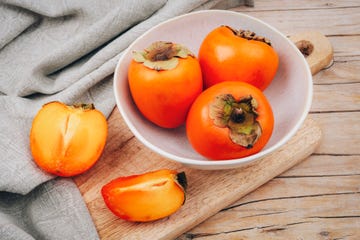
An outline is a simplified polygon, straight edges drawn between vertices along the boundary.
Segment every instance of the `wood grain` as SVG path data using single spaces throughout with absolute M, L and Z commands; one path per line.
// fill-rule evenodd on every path
M 315 153 L 320 154 L 343 155 L 359 155 L 360 131 L 360 112 L 337 112 L 321 113 L 311 114 L 311 116 L 322 128 L 324 137 L 321 143 L 317 149 L 316 149 Z
M 255 1 L 255 8 L 251 8 L 241 7 L 233 9 L 236 11 L 252 12 L 265 11 L 277 11 L 281 10 L 284 11 L 295 10 L 318 9 L 344 8 L 351 8 L 355 6 L 359 6 L 359 2 L 356 0 L 339 1 L 337 0 L 306 0 L 298 1 L 278 0 L 274 1 L 260 0 Z
M 311 112 L 314 113 L 339 112 L 351 112 L 360 111 L 360 81 L 359 83 L 355 83 L 341 84 L 337 83 L 324 85 L 314 85 L 313 103 L 311 108 Z M 345 122 L 348 119 L 344 119 Z
M 314 154 L 300 164 L 295 167 L 290 169 L 281 175 L 281 177 L 292 177 L 296 178 L 298 177 L 313 176 L 317 176 L 321 177 L 326 176 L 346 176 L 359 175 L 360 163 L 360 157 L 356 155 L 341 155 L 319 154 Z M 322 171 L 319 175 L 319 168 Z
M 229 209 L 220 213 L 197 227 L 196 231 L 183 235 L 179 239 L 281 239 L 357 239 L 360 233 L 359 224 L 359 211 L 346 211 L 350 209 L 356 209 L 359 204 L 360 192 L 355 193 L 322 194 L 314 195 L 307 195 L 287 197 L 266 198 L 259 200 L 254 200 L 246 199 Z M 224 221 L 224 217 L 233 219 L 233 221 Z M 290 186 L 297 189 L 298 184 Z M 288 210 L 288 206 L 291 206 L 291 210 Z M 277 184 L 275 188 L 279 188 Z
M 204 171 L 186 168 L 178 164 L 163 158 L 144 148 L 126 129 L 117 111 L 110 116 L 109 123 L 113 124 L 110 128 L 109 138 L 118 143 L 107 147 L 106 151 L 95 167 L 85 174 L 74 179 L 83 195 L 98 231 L 102 239 L 142 239 L 146 238 L 153 239 L 172 239 L 195 226 L 240 198 L 301 161 L 313 152 L 320 141 L 321 133 L 320 129 L 312 119 L 307 119 L 302 128 L 287 144 L 274 153 L 253 164 L 237 169 L 222 171 Z M 166 219 L 150 223 L 143 224 L 126 222 L 114 216 L 105 206 L 100 193 L 101 186 L 112 179 L 124 175 L 140 173 L 159 168 L 168 168 L 186 171 L 189 185 L 186 203 L 178 212 Z M 113 140 L 118 137 L 118 141 Z
M 341 174 L 337 170 L 336 174 L 320 175 L 312 168 L 313 172 L 307 175 L 291 174 L 291 171 L 274 179 L 264 186 L 249 194 L 232 205 L 224 209 L 218 214 L 199 225 L 190 233 L 183 235 L 181 239 L 193 239 L 201 236 L 207 239 L 245 239 L 268 239 L 270 235 L 276 239 L 321 239 L 321 233 L 326 232 L 334 239 L 338 237 L 350 236 L 354 239 L 359 236 L 360 212 L 360 192 L 359 187 L 360 175 L 349 169 Z M 342 162 L 332 158 L 324 168 L 332 168 L 331 164 L 337 161 L 339 166 Z M 319 166 L 307 160 L 300 165 L 312 164 L 311 166 Z M 320 160 L 325 161 L 326 157 L 322 156 Z M 225 217 L 233 221 L 224 221 Z
M 256 6 L 264 3 L 266 1 L 255 1 L 255 9 L 240 7 L 233 10 L 243 12 L 260 19 L 271 24 L 286 35 L 293 35 L 299 32 L 315 29 L 319 30 L 323 35 L 345 35 L 351 33 L 351 35 L 357 34 L 359 30 L 360 19 L 359 2 L 353 3 L 354 4 L 349 3 L 346 7 L 321 7 L 323 8 L 316 7 L 309 2 L 318 2 L 316 1 L 306 1 L 306 3 L 299 1 L 297 5 L 293 5 L 292 1 L 270 1 L 269 4 L 273 4 L 272 10 L 262 10 L 257 8 Z M 296 6 L 302 3 L 302 7 L 298 7 Z M 344 11 L 346 11 L 346 18 L 344 15 Z M 295 23 L 297 27 L 293 27 Z
M 340 239 L 349 240 L 360 240 L 360 187 L 360 150 L 358 146 L 360 142 L 359 112 L 360 108 L 359 98 L 360 82 L 360 30 L 359 26 L 360 16 L 360 1 L 311 0 L 297 1 L 275 0 L 271 1 L 263 0 L 256 0 L 254 8 L 238 7 L 235 11 L 243 12 L 255 17 L 259 17 L 288 35 L 304 30 L 318 30 L 327 36 L 332 44 L 334 51 L 334 63 L 328 68 L 323 70 L 313 77 L 314 83 L 314 97 L 310 115 L 320 126 L 323 132 L 322 140 L 315 153 L 300 163 L 224 209 L 215 215 L 179 237 L 178 239 L 197 239 L 201 240 L 224 239 L 305 239 L 328 240 Z

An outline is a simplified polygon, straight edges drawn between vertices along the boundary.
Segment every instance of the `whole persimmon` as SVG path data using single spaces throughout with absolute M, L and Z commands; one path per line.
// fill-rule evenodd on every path
M 265 90 L 272 81 L 276 74 L 278 68 L 279 60 L 278 54 L 271 45 L 271 41 L 254 33 L 255 32 L 240 30 L 236 30 L 228 26 L 221 26 L 211 31 L 203 40 L 200 47 L 198 56 L 203 75 L 205 89 L 217 83 L 225 81 L 237 81 L 246 82 L 255 86 L 261 90 Z
M 55 101 L 46 104 L 39 110 L 33 121 L 30 133 L 30 146 L 32 155 L 34 160 L 39 167 L 45 171 L 59 176 L 68 177 L 80 174 L 84 172 L 94 165 L 100 156 L 105 146 L 107 135 L 107 123 L 106 119 L 102 113 L 94 108 L 94 104 L 83 104 L 71 106 L 66 105 L 60 102 Z
M 195 99 L 201 92 L 203 87 L 201 68 L 197 59 L 186 47 L 176 43 L 159 41 L 152 44 L 143 51 L 135 51 L 128 69 L 128 79 L 131 95 L 137 107 L 144 117 L 153 123 L 161 127 L 168 128 L 175 128 L 184 124 L 188 110 Z
M 185 190 L 187 185 L 185 172 L 178 173 L 177 171 L 168 169 L 162 169 L 135 175 L 120 177 L 111 181 L 102 187 L 101 192 L 106 205 L 114 214 L 120 218 L 129 221 L 144 222 L 154 221 L 169 216 L 178 210 L 185 203 Z
M 216 84 L 205 90 L 194 102 L 188 114 L 186 125 L 186 132 L 190 143 L 197 152 L 207 158 L 215 160 L 225 160 L 245 157 L 259 152 L 266 144 L 269 140 L 272 134 L 274 123 L 274 118 L 271 106 L 263 92 L 257 88 L 247 83 L 229 81 Z

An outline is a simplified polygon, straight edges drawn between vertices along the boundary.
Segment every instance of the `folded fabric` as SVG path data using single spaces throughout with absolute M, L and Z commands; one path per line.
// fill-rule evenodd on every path
M 61 0 L 57 1 L 45 0 L 1 0 L 0 5 L 0 170 L 0 239 L 98 239 L 97 233 L 86 207 L 76 186 L 71 179 L 57 178 L 40 170 L 33 161 L 29 147 L 29 133 L 33 118 L 42 105 L 51 101 L 60 101 L 68 104 L 81 103 L 93 103 L 105 116 L 109 116 L 115 105 L 112 90 L 112 75 L 117 62 L 123 51 L 140 35 L 160 22 L 181 14 L 202 9 L 231 7 L 244 2 L 235 0 L 224 1 L 220 0 L 167 0 L 105 0 Z M 245 1 L 248 6 L 254 2 Z

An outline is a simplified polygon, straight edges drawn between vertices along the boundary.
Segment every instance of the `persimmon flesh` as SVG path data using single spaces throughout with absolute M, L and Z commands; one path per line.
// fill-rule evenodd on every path
M 107 121 L 103 114 L 91 105 L 68 106 L 60 102 L 51 102 L 44 105 L 38 112 L 33 121 L 30 136 L 30 147 L 34 160 L 39 167 L 45 171 L 55 175 L 67 177 L 81 174 L 93 166 L 100 156 L 105 146 L 107 134 Z
M 185 200 L 186 177 L 184 172 L 177 173 L 175 170 L 165 169 L 149 172 L 143 174 L 120 177 L 111 181 L 104 186 L 101 191 L 104 200 L 107 206 L 115 215 L 124 220 L 138 222 L 145 222 L 154 221 L 169 216 L 175 212 L 184 204 Z

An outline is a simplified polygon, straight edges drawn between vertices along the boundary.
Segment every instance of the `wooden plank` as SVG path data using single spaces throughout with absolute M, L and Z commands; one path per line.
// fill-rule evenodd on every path
M 308 158 L 300 164 L 295 167 L 290 169 L 281 175 L 280 177 L 319 176 L 349 176 L 353 175 L 360 174 L 360 155 L 351 155 L 347 156 L 341 155 L 319 155 L 313 154 Z
M 245 12 L 249 15 L 258 18 L 263 21 L 264 21 L 273 26 L 286 35 L 292 35 L 304 31 L 308 31 L 315 28 L 325 35 L 343 35 L 358 35 L 360 30 L 359 28 L 360 22 L 360 11 L 358 6 L 353 8 L 315 9 L 292 10 L 284 11 L 280 10 L 268 11 L 259 11 Z
M 140 142 L 129 134 L 123 123 L 119 113 L 113 112 L 109 120 L 109 138 L 112 138 L 112 145 L 108 145 L 102 157 L 94 167 L 84 174 L 74 179 L 82 194 L 99 233 L 102 239 L 144 239 L 145 235 L 149 239 L 172 239 L 200 223 L 217 212 L 291 167 L 310 155 L 314 150 L 320 140 L 321 132 L 313 120 L 307 119 L 300 131 L 284 146 L 274 153 L 269 155 L 263 159 L 252 164 L 241 168 L 223 171 L 202 171 L 183 167 L 159 156 L 142 146 Z M 102 186 L 110 180 L 123 175 L 129 175 L 161 168 L 168 168 L 186 171 L 189 185 L 186 203 L 178 212 L 163 220 L 143 224 L 127 222 L 116 217 L 107 209 L 99 192 Z
M 261 188 L 257 194 L 251 194 L 237 202 L 227 208 L 228 209 L 247 204 L 251 204 L 255 202 L 267 201 L 296 198 L 303 198 L 315 196 L 327 195 L 356 194 L 360 193 L 358 186 L 360 182 L 360 173 L 358 170 L 357 173 L 351 175 L 343 176 L 332 175 L 330 176 L 317 175 L 311 176 L 280 176 L 271 180 L 262 190 Z M 344 208 L 343 212 L 347 210 Z
M 318 1 L 310 0 L 293 1 L 283 0 L 272 1 L 266 0 L 255 0 L 255 7 L 251 8 L 244 6 L 240 6 L 233 9 L 233 10 L 243 12 L 263 11 L 286 10 L 286 11 L 290 10 L 313 9 L 321 9 L 342 8 L 349 8 L 360 7 L 360 2 L 356 0 L 339 1 L 337 0 L 316 0 Z
M 346 111 L 360 111 L 360 81 L 359 83 L 343 84 L 314 85 L 314 89 L 313 104 L 312 102 L 311 112 L 323 112 Z
M 360 133 L 360 112 L 344 112 L 322 113 L 311 114 L 311 116 L 320 126 L 323 132 L 323 138 L 315 153 L 319 154 L 340 155 L 360 155 L 359 145 Z
M 360 71 L 360 61 L 340 61 L 336 60 L 337 58 L 336 56 L 335 59 L 334 63 L 330 68 L 323 70 L 314 76 L 313 79 L 314 84 L 328 84 L 351 83 L 359 83 L 360 81 L 360 74 L 358 74 Z
M 341 36 L 334 35 L 336 36 L 328 36 L 328 38 L 332 45 L 334 50 L 334 54 L 336 55 L 335 60 L 340 62 L 343 61 L 347 61 L 351 60 L 355 61 L 360 61 L 360 29 L 356 32 L 354 32 L 354 35 L 347 35 Z
M 203 240 L 234 239 L 248 239 L 255 240 L 272 239 L 270 240 L 279 239 L 279 240 L 286 239 L 303 239 L 326 240 L 330 239 L 359 240 L 359 223 L 350 218 L 348 219 L 326 219 L 317 224 L 315 221 L 299 222 L 293 222 L 288 224 L 284 224 L 280 226 L 273 225 L 255 227 L 251 227 L 247 229 L 239 229 L 232 232 L 219 232 L 215 234 L 192 234 L 190 233 L 179 238 L 177 240 L 199 239 Z M 272 217 L 277 218 L 277 215 Z
M 352 236 L 347 239 L 358 239 L 360 236 L 360 210 L 358 207 L 360 204 L 360 192 L 357 185 L 360 181 L 360 174 L 351 176 L 333 177 L 277 178 L 243 198 L 182 236 L 178 239 L 193 239 L 199 237 L 210 239 L 279 239 L 313 239 L 323 239 L 320 234 L 334 237 L 333 240 L 337 237 Z

